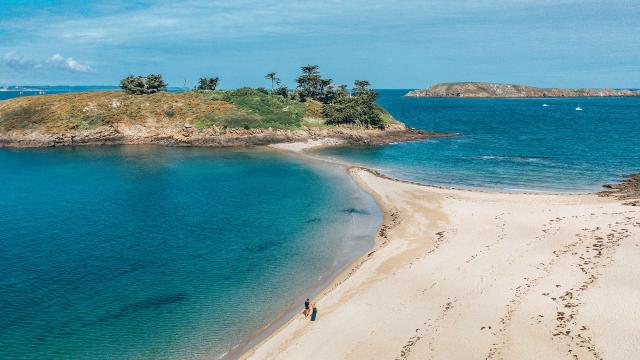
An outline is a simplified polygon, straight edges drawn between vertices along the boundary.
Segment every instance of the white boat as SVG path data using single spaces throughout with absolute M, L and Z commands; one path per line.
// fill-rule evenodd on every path
M 545 103 L 546 104 L 541 105 L 544 107 L 548 107 L 549 105 Z
M 578 105 L 575 110 L 578 111 L 582 111 L 583 109 Z

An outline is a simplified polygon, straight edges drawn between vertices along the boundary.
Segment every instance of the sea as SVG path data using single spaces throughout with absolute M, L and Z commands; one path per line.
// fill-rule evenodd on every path
M 550 99 L 445 99 L 403 98 L 404 90 L 381 90 L 378 102 L 400 120 L 415 128 L 460 134 L 458 136 L 375 147 L 346 147 L 325 149 L 312 154 L 330 161 L 324 162 L 261 148 L 243 149 L 175 148 L 152 146 L 119 146 L 0 150 L 0 359 L 216 359 L 233 353 L 299 310 L 305 298 L 314 296 L 332 277 L 373 246 L 373 236 L 382 217 L 374 201 L 354 184 L 340 164 L 357 164 L 375 168 L 391 176 L 429 184 L 521 192 L 588 192 L 598 190 L 603 183 L 617 181 L 624 174 L 640 171 L 640 98 Z
M 409 90 L 381 90 L 378 102 L 400 121 L 419 129 L 459 134 L 455 137 L 394 144 L 374 148 L 356 147 L 332 148 L 324 149 L 318 153 L 333 160 L 375 168 L 390 176 L 424 183 L 464 188 L 474 188 L 516 192 L 549 192 L 580 193 L 598 191 L 603 184 L 619 181 L 622 175 L 640 172 L 640 97 L 598 98 L 537 98 L 515 99 L 427 98 L 402 97 Z

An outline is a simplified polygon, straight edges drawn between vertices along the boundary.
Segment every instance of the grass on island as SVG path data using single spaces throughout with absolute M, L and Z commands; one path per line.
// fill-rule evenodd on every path
M 266 128 L 294 130 L 309 127 L 329 127 L 322 117 L 322 104 L 312 100 L 302 102 L 277 95 L 272 95 L 258 89 L 244 88 L 236 90 L 220 90 L 190 91 L 171 93 L 163 92 L 147 95 L 129 95 L 121 91 L 98 91 L 23 97 L 0 101 L 0 131 L 5 132 L 13 130 L 35 130 L 52 133 L 59 133 L 70 130 L 91 129 L 106 125 L 115 125 L 124 124 L 154 127 L 182 126 L 189 124 L 199 128 L 206 128 L 216 126 L 230 128 Z M 376 106 L 381 115 L 384 124 L 398 124 L 396 120 L 380 107 Z

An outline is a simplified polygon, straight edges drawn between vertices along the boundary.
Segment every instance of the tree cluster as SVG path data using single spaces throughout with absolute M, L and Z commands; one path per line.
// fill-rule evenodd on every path
M 160 74 L 150 74 L 146 76 L 138 76 L 130 75 L 120 81 L 120 86 L 126 93 L 136 95 L 151 94 L 167 90 L 167 83 L 165 82 Z
M 302 74 L 296 78 L 297 88 L 291 95 L 286 85 L 282 84 L 276 73 L 272 72 L 266 74 L 265 78 L 271 81 L 271 95 L 276 95 L 304 102 L 312 101 L 321 106 L 321 113 L 327 124 L 348 124 L 360 126 L 368 126 L 379 127 L 383 125 L 382 115 L 379 107 L 375 104 L 378 94 L 370 88 L 370 82 L 363 80 L 355 80 L 353 89 L 349 90 L 346 85 L 334 86 L 331 79 L 325 79 L 321 77 L 318 65 L 308 65 L 300 67 Z M 150 74 L 146 76 L 137 76 L 131 75 L 120 81 L 120 87 L 129 94 L 150 94 L 162 91 L 166 91 L 167 85 L 159 74 Z M 199 79 L 196 90 L 215 90 L 219 82 L 219 77 L 204 77 Z M 269 91 L 263 88 L 256 89 L 242 88 L 233 92 L 241 94 L 250 90 L 269 94 Z
M 371 126 L 378 127 L 382 125 L 382 120 L 380 112 L 375 104 L 378 94 L 370 88 L 370 82 L 362 80 L 355 80 L 353 89 L 349 92 L 346 85 L 334 86 L 331 79 L 323 79 L 319 72 L 319 67 L 316 65 L 308 65 L 301 67 L 302 73 L 296 80 L 297 84 L 296 92 L 293 94 L 301 101 L 315 100 L 321 103 L 323 116 L 327 119 L 327 124 L 349 124 L 363 126 Z
M 196 88 L 198 90 L 216 90 L 217 87 L 219 82 L 219 77 L 215 76 L 217 77 L 212 77 L 208 78 L 204 77 L 199 79 L 198 84 Z

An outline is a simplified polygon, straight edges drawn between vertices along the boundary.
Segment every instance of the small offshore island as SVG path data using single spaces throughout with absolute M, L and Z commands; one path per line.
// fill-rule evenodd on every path
M 451 135 L 434 133 L 410 128 L 396 120 L 386 111 L 374 102 L 378 94 L 370 89 L 368 81 L 357 81 L 350 92 L 345 85 L 334 87 L 329 79 L 322 79 L 315 65 L 302 66 L 302 73 L 297 79 L 297 89 L 292 92 L 280 83 L 275 73 L 266 74 L 273 84 L 270 91 L 263 88 L 242 88 L 235 90 L 216 90 L 219 78 L 201 78 L 198 86 L 192 91 L 166 92 L 166 85 L 160 75 L 130 76 L 122 80 L 121 85 L 124 91 L 100 91 L 24 97 L 0 101 L 0 147 L 38 147 L 113 144 L 157 144 L 171 146 L 205 146 L 220 147 L 265 145 L 284 142 L 314 140 L 332 144 L 371 145 Z
M 574 89 L 552 88 L 539 88 L 530 86 L 509 84 L 480 82 L 454 82 L 450 83 L 438 83 L 426 89 L 419 89 L 408 92 L 405 96 L 410 97 L 457 97 L 480 98 L 528 98 L 551 97 L 610 97 L 633 96 L 640 96 L 640 90 L 612 89 L 590 89 L 586 88 Z

